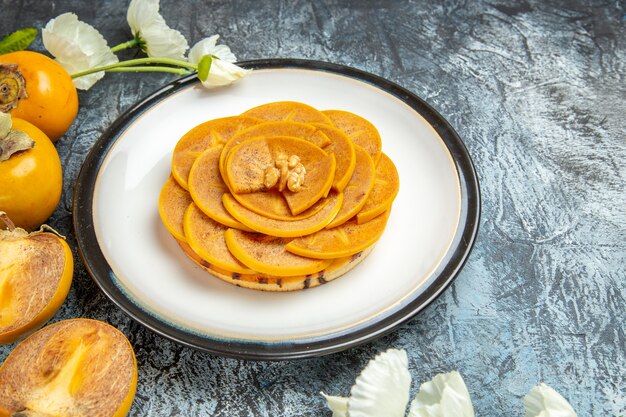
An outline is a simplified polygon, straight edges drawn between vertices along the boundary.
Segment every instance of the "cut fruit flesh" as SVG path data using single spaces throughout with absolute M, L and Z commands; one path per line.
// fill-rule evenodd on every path
M 256 233 L 245 232 L 234 229 L 228 229 L 224 235 L 229 250 L 237 259 L 255 271 L 284 277 L 311 274 L 323 270 L 331 264 L 332 260 L 311 259 L 290 253 L 285 250 L 285 239 Z
M 188 183 L 191 197 L 201 211 L 213 220 L 226 226 L 249 231 L 251 230 L 232 217 L 225 209 L 222 203 L 222 195 L 229 190 L 223 181 L 219 172 L 218 165 L 219 157 L 221 153 L 221 145 L 205 150 L 195 161 L 190 172 Z
M 368 153 L 360 146 L 355 145 L 356 157 L 356 166 L 350 181 L 343 191 L 344 197 L 343 203 L 341 208 L 337 215 L 330 224 L 325 227 L 328 229 L 341 225 L 350 219 L 359 212 L 365 203 L 373 187 L 375 174 L 375 168 L 372 160 Z
M 0 415 L 49 416 L 60 416 L 121 417 L 127 415 L 135 395 L 137 380 L 137 366 L 132 346 L 121 332 L 106 323 L 88 319 L 73 319 L 54 323 L 35 333 L 18 345 L 7 358 L 0 369 Z
M 184 220 L 184 228 L 187 243 L 198 256 L 211 264 L 215 265 L 220 268 L 239 273 L 253 273 L 256 271 L 251 270 L 241 263 L 231 254 L 226 245 L 224 238 L 224 233 L 228 228 L 206 216 L 196 205 L 192 203 L 185 213 Z
M 357 223 L 362 224 L 368 222 L 385 211 L 389 210 L 399 190 L 399 176 L 396 168 L 391 159 L 383 153 L 379 162 L 376 168 L 376 175 L 373 188 L 364 205 L 361 210 L 357 215 Z
M 275 168 L 278 160 L 297 156 L 305 169 L 304 180 L 300 190 L 296 192 L 289 191 L 286 187 L 283 193 L 293 215 L 297 215 L 310 207 L 328 193 L 333 181 L 336 163 L 334 155 L 330 155 L 320 148 L 307 141 L 293 137 L 280 136 L 276 137 L 266 137 L 247 140 L 232 148 L 226 160 L 226 178 L 232 193 L 246 193 L 262 191 L 266 191 L 265 176 L 268 169 Z
M 317 109 L 303 103 L 291 101 L 283 101 L 264 104 L 253 108 L 241 114 L 241 116 L 253 117 L 267 121 L 288 121 L 308 123 L 322 123 L 332 125 L 330 119 Z
M 1 229 L 0 234 L 0 344 L 10 343 L 41 326 L 53 316 L 65 300 L 73 278 L 73 259 L 71 251 L 64 239 L 52 233 L 44 232 L 35 232 L 29 235 L 24 232 L 22 236 Z
M 361 262 L 371 252 L 372 246 L 362 252 L 352 256 L 335 259 L 328 267 L 316 273 L 288 277 L 284 277 L 267 274 L 258 273 L 252 274 L 240 274 L 218 268 L 205 261 L 196 254 L 186 243 L 179 241 L 179 244 L 187 256 L 194 262 L 210 274 L 230 284 L 255 290 L 278 292 L 282 292 L 299 290 L 311 288 L 324 284 L 337 278 L 348 272 Z
M 362 146 L 370 155 L 376 166 L 378 164 L 382 150 L 382 142 L 379 132 L 373 124 L 364 118 L 353 113 L 341 110 L 326 110 L 322 112 L 332 121 L 333 125 L 341 130 L 356 144 Z
M 320 210 L 315 214 L 307 218 L 293 221 L 289 221 L 270 219 L 260 215 L 246 208 L 235 200 L 230 194 L 223 194 L 223 203 L 226 209 L 239 221 L 253 230 L 260 233 L 264 233 L 271 236 L 284 237 L 296 237 L 310 234 L 322 229 L 332 221 L 340 209 L 343 201 L 343 194 L 332 192 L 327 199 L 331 200 Z
M 318 124 L 314 125 L 323 132 L 329 138 L 331 142 L 324 150 L 335 155 L 336 163 L 335 177 L 333 181 L 332 188 L 336 191 L 341 192 L 349 182 L 355 168 L 356 160 L 356 156 L 353 143 L 346 134 L 334 127 Z
M 285 246 L 289 252 L 303 256 L 322 259 L 330 259 L 347 256 L 360 252 L 374 244 L 380 237 L 384 231 L 389 214 L 389 212 L 385 212 L 369 222 L 363 224 L 359 224 L 352 220 L 332 229 L 325 229 L 310 235 L 294 239 Z
M 223 144 L 239 131 L 262 121 L 248 117 L 234 116 L 211 120 L 201 124 L 195 127 L 185 134 L 177 143 L 172 156 L 172 174 L 177 182 L 185 189 L 189 189 L 187 184 L 189 172 L 196 158 L 205 150 L 211 147 Z
M 158 205 L 160 217 L 167 230 L 178 240 L 185 240 L 183 226 L 183 217 L 186 209 L 192 201 L 190 194 L 177 183 L 171 175 L 160 192 Z
M 303 212 L 295 216 L 291 214 L 291 211 L 282 193 L 275 190 L 271 190 L 266 192 L 260 192 L 240 194 L 231 194 L 240 204 L 252 211 L 262 216 L 272 219 L 290 221 L 305 219 L 315 214 L 323 208 L 329 201 L 327 198 L 321 198 L 312 206 Z M 246 227 L 247 228 L 242 230 L 250 229 Z

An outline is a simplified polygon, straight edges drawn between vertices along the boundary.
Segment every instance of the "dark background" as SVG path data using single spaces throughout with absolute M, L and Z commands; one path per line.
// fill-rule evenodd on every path
M 617 416 L 625 412 L 626 227 L 626 107 L 625 103 L 626 21 L 624 2 L 403 1 L 161 1 L 161 11 L 169 25 L 184 33 L 190 44 L 218 32 L 240 60 L 285 57 L 317 59 L 351 66 L 388 78 L 424 98 L 450 122 L 464 140 L 474 160 L 481 183 L 483 212 L 477 244 L 462 273 L 448 290 L 416 318 L 382 339 L 338 354 L 312 359 L 272 363 L 218 358 L 168 341 L 132 321 L 103 295 L 81 265 L 71 224 L 73 186 L 84 158 L 101 133 L 132 104 L 174 78 L 165 74 L 109 74 L 89 91 L 80 93 L 80 114 L 68 133 L 56 144 L 64 167 L 64 191 L 61 203 L 49 223 L 67 236 L 77 262 L 74 282 L 66 302 L 53 320 L 85 316 L 107 321 L 125 332 L 135 348 L 139 367 L 139 385 L 131 416 L 330 416 L 318 391 L 347 396 L 355 378 L 371 357 L 390 347 L 407 349 L 413 381 L 411 398 L 420 384 L 440 371 L 460 370 L 467 384 L 478 416 L 523 416 L 522 397 L 542 380 L 566 396 L 580 416 Z M 112 46 L 131 38 L 126 21 L 127 1 L 37 0 L 0 0 L 0 36 L 29 25 L 41 29 L 48 20 L 70 10 L 99 30 Z M 0 361 L 10 353 L 12 345 L 0 348 Z M 43 51 L 40 36 L 30 49 Z M 134 56 L 125 50 L 120 58 Z

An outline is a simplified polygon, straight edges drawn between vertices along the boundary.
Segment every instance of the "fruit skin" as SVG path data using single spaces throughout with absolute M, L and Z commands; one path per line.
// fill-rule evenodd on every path
M 18 118 L 12 118 L 12 129 L 24 132 L 30 136 L 35 142 L 35 146 L 31 149 L 14 154 L 7 160 L 0 163 L 0 211 L 5 211 L 17 226 L 32 231 L 49 218 L 56 208 L 60 200 L 62 189 L 62 172 L 61 163 L 55 147 L 46 135 L 39 129 L 30 123 Z
M 42 233 L 36 232 L 30 235 L 43 234 L 52 236 L 60 242 L 63 248 L 64 262 L 63 273 L 53 297 L 49 301 L 45 307 L 28 323 L 20 327 L 0 335 L 0 345 L 13 342 L 22 336 L 40 327 L 49 320 L 58 310 L 65 300 L 70 288 L 73 278 L 73 256 L 69 246 L 64 239 L 53 233 L 44 232 Z M 25 240 L 30 237 L 24 237 Z
M 12 116 L 26 120 L 38 127 L 55 143 L 69 128 L 77 116 L 78 110 L 78 94 L 70 76 L 60 64 L 45 55 L 30 51 L 19 51 L 0 55 L 0 63 L 17 64 L 20 71 L 26 82 L 26 90 L 28 97 L 20 100 L 16 108 L 11 111 Z

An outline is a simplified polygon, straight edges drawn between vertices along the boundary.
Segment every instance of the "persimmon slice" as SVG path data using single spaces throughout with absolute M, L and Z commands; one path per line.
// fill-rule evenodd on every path
M 183 224 L 187 243 L 198 256 L 211 264 L 215 265 L 220 268 L 239 273 L 254 273 L 254 271 L 248 268 L 233 257 L 226 245 L 224 238 L 224 233 L 228 228 L 205 215 L 194 203 L 191 203 L 185 213 Z
M 245 207 L 265 217 L 273 219 L 291 221 L 305 219 L 315 214 L 325 206 L 330 201 L 326 198 L 321 198 L 312 206 L 303 212 L 294 216 L 289 207 L 283 194 L 274 189 L 267 192 L 260 192 L 240 194 L 231 194 L 237 201 Z
M 330 155 L 320 148 L 305 140 L 293 137 L 282 136 L 257 138 L 242 142 L 231 149 L 226 161 L 226 177 L 232 193 L 246 193 L 262 191 L 266 191 L 265 178 L 267 170 L 275 167 L 279 159 L 297 156 L 306 170 L 304 181 L 300 190 L 295 193 L 286 189 L 282 192 L 293 215 L 297 215 L 312 206 L 322 197 L 327 195 L 333 181 L 336 163 L 334 155 Z
M 188 184 L 191 197 L 199 209 L 210 218 L 226 226 L 240 229 L 250 231 L 250 229 L 242 224 L 230 215 L 225 209 L 222 203 L 222 194 L 229 191 L 222 178 L 218 168 L 219 158 L 221 151 L 221 145 L 205 150 L 195 161 L 189 174 Z
M 355 220 L 351 220 L 333 229 L 325 229 L 309 235 L 294 239 L 285 246 L 289 252 L 303 256 L 322 259 L 332 259 L 351 255 L 364 250 L 374 244 L 380 237 L 384 231 L 389 214 L 388 211 L 364 224 L 358 224 Z
M 287 277 L 261 273 L 247 274 L 241 274 L 219 268 L 207 262 L 198 256 L 186 243 L 179 241 L 179 244 L 187 256 L 194 262 L 210 274 L 230 284 L 255 290 L 278 292 L 292 291 L 312 288 L 329 282 L 341 276 L 351 270 L 370 254 L 372 247 L 371 247 L 358 254 L 333 260 L 329 266 L 322 270 L 312 274 L 305 274 Z
M 328 117 L 315 108 L 304 103 L 291 101 L 281 101 L 279 102 L 273 102 L 261 105 L 248 110 L 241 114 L 243 116 L 253 117 L 267 121 L 288 121 L 310 123 L 322 123 L 332 125 L 332 123 Z
M 229 194 L 223 194 L 223 203 L 227 211 L 242 223 L 255 231 L 272 236 L 283 237 L 292 237 L 303 236 L 320 230 L 330 223 L 339 211 L 343 201 L 343 194 L 333 192 L 327 197 L 329 201 L 324 207 L 312 216 L 298 220 L 290 221 L 271 219 L 254 212 L 248 209 L 242 205 Z
M 291 276 L 311 274 L 322 270 L 331 264 L 332 260 L 313 259 L 296 255 L 285 250 L 285 239 L 257 233 L 245 232 L 234 229 L 228 229 L 224 235 L 227 246 L 231 253 L 240 261 L 252 269 L 263 273 L 286 277 Z
M 190 194 L 177 183 L 171 175 L 163 187 L 159 196 L 158 207 L 161 219 L 164 225 L 173 237 L 179 240 L 185 241 L 183 226 L 183 220 L 184 212 L 192 201 Z
M 390 208 L 399 190 L 399 176 L 396 168 L 393 162 L 386 154 L 382 153 L 381 158 L 376 168 L 376 175 L 373 188 L 365 203 L 356 217 L 359 224 L 366 223 Z
M 380 134 L 374 125 L 364 118 L 348 111 L 338 110 L 326 110 L 322 112 L 332 121 L 333 125 L 343 131 L 356 144 L 361 145 L 370 155 L 377 166 L 382 150 L 382 142 Z
M 211 147 L 223 144 L 239 131 L 262 121 L 249 117 L 234 116 L 210 120 L 194 127 L 183 136 L 178 142 L 173 152 L 172 161 L 172 174 L 177 182 L 185 189 L 189 189 L 187 183 L 189 172 L 196 158 L 205 150 Z
M 137 366 L 134 352 L 127 338 L 117 329 L 101 321 L 80 318 L 58 322 L 43 328 L 26 339 L 11 352 L 0 369 L 0 414 L 8 416 L 88 416 L 99 417 L 127 415 L 135 394 L 137 382 Z
M 331 142 L 324 150 L 335 155 L 337 163 L 332 188 L 336 191 L 341 192 L 349 182 L 355 168 L 356 160 L 356 156 L 353 143 L 344 132 L 331 126 L 327 126 L 319 124 L 314 125 L 328 136 Z
M 344 199 L 341 209 L 331 223 L 325 227 L 329 229 L 343 224 L 359 212 L 366 201 L 374 185 L 375 169 L 372 159 L 366 151 L 361 147 L 355 144 L 356 158 L 356 166 L 350 181 L 344 189 Z

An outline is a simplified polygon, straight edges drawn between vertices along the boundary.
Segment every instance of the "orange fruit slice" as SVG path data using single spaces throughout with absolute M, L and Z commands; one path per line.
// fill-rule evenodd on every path
M 70 248 L 64 239 L 53 233 L 45 232 L 34 232 L 29 234 L 23 229 L 14 228 L 13 224 L 2 211 L 1 216 L 7 223 L 9 230 L 0 229 L 0 344 L 10 343 L 41 326 L 53 316 L 65 300 L 73 278 L 73 258 Z
M 185 240 L 183 226 L 183 220 L 184 212 L 192 201 L 190 194 L 184 189 L 170 176 L 163 187 L 159 196 L 158 207 L 160 216 L 163 223 L 172 236 L 178 240 Z
M 254 273 L 254 271 L 248 268 L 233 257 L 226 245 L 224 238 L 224 233 L 228 228 L 205 215 L 194 203 L 191 203 L 185 213 L 183 224 L 187 243 L 198 256 L 211 264 L 223 269 L 239 273 Z
M 135 395 L 137 382 L 137 364 L 132 347 L 123 333 L 108 324 L 95 320 L 81 318 L 57 322 L 38 331 L 19 344 L 9 355 L 0 369 L 0 416 L 105 416 L 122 417 L 127 415 Z
M 349 221 L 333 229 L 325 229 L 310 235 L 294 239 L 286 245 L 286 250 L 292 253 L 307 257 L 323 259 L 330 259 L 352 255 L 362 251 L 374 244 L 380 237 L 384 231 L 389 214 L 389 212 L 386 212 L 366 223 L 360 225 L 354 220 Z
M 329 202 L 315 214 L 307 218 L 291 221 L 280 220 L 268 218 L 252 211 L 242 205 L 229 194 L 224 194 L 222 200 L 226 210 L 238 220 L 252 230 L 272 236 L 283 237 L 296 237 L 310 234 L 322 229 L 331 222 L 340 210 L 343 200 L 343 194 L 339 193 L 331 193 L 328 198 Z
M 311 274 L 325 269 L 333 261 L 307 258 L 285 251 L 285 239 L 256 233 L 245 232 L 234 229 L 228 229 L 224 235 L 229 250 L 238 260 L 252 269 L 263 273 L 286 277 L 291 276 Z
M 179 244 L 187 256 L 194 262 L 210 274 L 226 282 L 236 286 L 256 290 L 279 292 L 293 291 L 311 288 L 327 283 L 341 276 L 351 270 L 363 260 L 371 251 L 371 247 L 356 255 L 335 259 L 329 266 L 322 270 L 312 274 L 300 275 L 285 277 L 261 273 L 247 274 L 241 274 L 221 269 L 205 261 L 196 254 L 186 243 L 179 241 Z
M 241 114 L 243 116 L 253 117 L 267 121 L 288 121 L 308 123 L 322 123 L 332 125 L 330 119 L 321 112 L 313 107 L 303 103 L 291 101 L 282 101 L 280 102 L 273 102 L 261 105 L 248 110 Z
M 381 158 L 376 168 L 376 175 L 373 188 L 361 210 L 357 215 L 357 223 L 362 224 L 368 222 L 390 208 L 399 190 L 399 176 L 396 168 L 393 162 L 386 154 L 382 153 Z
M 303 212 L 294 216 L 291 211 L 283 194 L 274 189 L 266 192 L 262 192 L 239 194 L 231 194 L 240 204 L 252 211 L 265 217 L 273 219 L 291 221 L 304 219 L 309 217 L 321 210 L 330 200 L 323 198 L 319 199 L 315 204 Z
M 344 197 L 342 206 L 336 217 L 325 227 L 328 229 L 341 225 L 357 214 L 365 203 L 374 185 L 375 169 L 372 159 L 366 151 L 361 147 L 355 144 L 356 158 L 356 166 L 350 181 L 343 191 Z
M 366 119 L 353 113 L 340 110 L 326 110 L 322 112 L 334 123 L 332 124 L 347 134 L 354 143 L 361 146 L 370 154 L 375 165 L 377 165 L 382 151 L 382 141 L 379 133 L 375 126 Z
M 177 182 L 185 189 L 188 189 L 187 181 L 190 170 L 195 160 L 202 152 L 208 148 L 222 144 L 229 140 L 237 132 L 260 122 L 258 119 L 247 117 L 234 116 L 207 121 L 193 128 L 182 137 L 178 142 L 173 152 L 172 159 L 172 174 Z
M 242 142 L 231 149 L 226 161 L 226 177 L 232 193 L 247 193 L 268 190 L 265 182 L 268 169 L 277 169 L 279 159 L 290 159 L 294 156 L 298 157 L 301 165 L 307 170 L 300 191 L 293 192 L 285 188 L 282 192 L 293 215 L 297 215 L 312 206 L 322 197 L 327 195 L 333 181 L 336 163 L 333 155 L 329 155 L 325 151 L 305 140 L 293 137 L 280 136 L 276 137 L 256 138 Z
M 335 155 L 337 162 L 337 166 L 335 172 L 335 177 L 333 181 L 332 188 L 336 191 L 341 192 L 349 182 L 355 168 L 356 160 L 356 156 L 353 143 L 345 133 L 334 127 L 317 124 L 315 126 L 328 136 L 331 142 L 324 150 Z
M 221 146 L 217 146 L 206 150 L 196 159 L 189 174 L 188 182 L 189 190 L 191 197 L 200 210 L 210 218 L 226 226 L 240 229 L 250 231 L 250 229 L 242 224 L 231 216 L 225 209 L 222 203 L 222 195 L 229 190 L 223 181 L 218 168 L 219 157 L 221 152 Z M 184 208 L 187 209 L 188 205 Z

